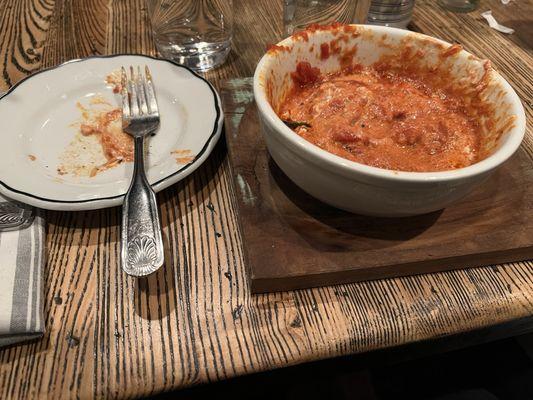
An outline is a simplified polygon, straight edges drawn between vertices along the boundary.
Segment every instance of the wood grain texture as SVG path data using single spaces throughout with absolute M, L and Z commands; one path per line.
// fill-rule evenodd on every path
M 49 28 L 49 24 L 53 9 L 54 0 L 27 0 L 23 1 L 13 0 L 8 0 L 0 3 L 0 70 L 2 74 L 0 81 L 0 90 L 6 90 L 23 77 L 38 70 L 41 65 L 43 47 Z
M 120 208 L 72 213 L 47 212 L 48 261 L 44 274 L 46 333 L 42 339 L 0 350 L 0 399 L 58 398 L 132 398 L 167 390 L 317 359 L 358 352 L 453 334 L 522 318 L 527 325 L 533 312 L 533 262 L 524 262 L 459 271 L 290 292 L 252 296 L 247 285 L 242 250 L 242 241 L 235 210 L 235 193 L 222 141 L 212 156 L 195 174 L 159 194 L 167 262 L 157 275 L 137 281 L 125 277 L 118 264 Z M 0 61 L 2 89 L 8 87 L 32 71 L 77 57 L 98 53 L 135 52 L 153 54 L 154 50 L 142 0 L 33 0 L 17 1 L 0 0 Z M 505 16 L 518 31 L 513 37 L 489 30 L 477 12 L 463 16 L 446 13 L 429 1 L 419 1 L 414 16 L 413 28 L 447 39 L 459 41 L 479 56 L 490 58 L 517 90 L 528 111 L 527 149 L 531 149 L 532 63 L 531 48 L 527 46 L 530 18 L 531 0 L 514 2 L 505 9 L 497 0 L 487 1 L 497 17 Z M 250 76 L 267 43 L 276 42 L 281 36 L 281 1 L 259 0 L 235 0 L 236 27 L 232 53 L 226 65 L 205 75 L 218 87 L 227 78 Z M 21 50 L 34 41 L 37 56 L 26 57 Z
M 224 109 L 227 115 L 225 124 L 229 158 L 235 184 L 239 219 L 241 223 L 245 258 L 252 293 L 290 290 L 375 279 L 379 279 L 533 259 L 533 158 L 521 148 L 514 157 L 471 194 L 443 210 L 411 218 L 372 218 L 346 212 L 327 205 L 309 195 L 290 180 L 269 155 L 259 124 L 259 118 L 253 98 L 252 79 L 237 78 L 224 84 L 221 93 Z

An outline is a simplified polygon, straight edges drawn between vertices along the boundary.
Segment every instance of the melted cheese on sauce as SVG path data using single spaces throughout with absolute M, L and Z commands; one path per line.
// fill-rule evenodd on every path
M 455 169 L 467 166 L 477 161 L 480 144 L 480 132 L 476 121 L 471 120 L 463 110 L 463 105 L 460 98 L 451 96 L 443 90 L 427 87 L 422 80 L 416 80 L 391 73 L 380 73 L 371 68 L 358 68 L 348 72 L 303 79 L 293 75 L 296 84 L 280 106 L 279 114 L 282 119 L 299 122 L 304 122 L 310 126 L 297 126 L 295 132 L 312 143 L 329 152 L 350 160 L 385 169 L 425 172 Z M 303 71 L 308 75 L 310 68 L 300 66 L 296 72 Z

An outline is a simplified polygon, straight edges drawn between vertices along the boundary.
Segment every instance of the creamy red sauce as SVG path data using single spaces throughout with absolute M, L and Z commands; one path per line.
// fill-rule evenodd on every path
M 107 160 L 107 162 L 92 169 L 89 176 L 92 177 L 123 162 L 129 162 L 133 161 L 133 151 L 134 149 L 132 137 L 122 130 L 122 109 L 114 109 L 110 111 L 103 111 L 95 116 L 91 121 L 88 120 L 80 125 L 80 133 L 85 136 L 95 135 L 99 140 L 104 154 Z
M 122 109 L 115 109 L 108 112 L 104 112 L 97 116 L 95 123 L 87 123 L 81 124 L 80 129 L 83 136 L 93 135 L 97 135 L 101 143 L 104 154 L 108 161 L 113 161 L 119 159 L 122 161 L 133 161 L 133 141 L 132 137 L 123 131 L 121 125 Z
M 322 75 L 318 69 L 305 62 L 300 62 L 292 76 L 294 85 L 279 107 L 279 115 L 283 120 L 295 122 L 298 126 L 294 129 L 298 135 L 329 152 L 350 160 L 385 169 L 422 172 L 450 170 L 470 165 L 479 160 L 481 128 L 462 100 L 461 94 L 427 84 L 424 74 L 408 75 L 381 66 L 371 67 L 353 66 L 335 74 Z M 332 50 L 331 44 L 321 47 L 321 58 L 326 58 Z M 457 52 L 456 48 L 451 48 L 450 53 Z

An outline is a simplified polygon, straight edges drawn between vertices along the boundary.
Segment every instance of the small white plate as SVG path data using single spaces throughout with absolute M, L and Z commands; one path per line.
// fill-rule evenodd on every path
M 0 148 L 0 193 L 8 197 L 38 207 L 57 210 L 86 210 L 120 205 L 128 188 L 133 168 L 132 162 L 125 162 L 92 176 L 86 174 L 64 173 L 64 169 L 57 170 L 64 162 L 66 153 L 77 135 L 84 140 L 80 132 L 81 105 L 88 108 L 98 107 L 104 102 L 110 103 L 109 107 L 120 107 L 121 99 L 106 82 L 106 78 L 122 66 L 148 66 L 152 74 L 161 116 L 161 125 L 156 135 L 148 139 L 146 166 L 148 179 L 156 192 L 170 186 L 193 172 L 210 154 L 221 133 L 223 115 L 218 94 L 207 81 L 190 70 L 166 60 L 137 55 L 118 55 L 75 60 L 35 74 L 21 81 L 0 98 L 1 143 Z M 90 165 L 96 157 L 105 160 L 101 146 L 96 138 L 92 143 L 83 143 L 91 147 L 74 158 L 80 163 Z

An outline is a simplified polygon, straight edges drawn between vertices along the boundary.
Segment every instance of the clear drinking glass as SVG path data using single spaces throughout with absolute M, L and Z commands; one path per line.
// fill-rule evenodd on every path
M 371 24 L 402 28 L 406 28 L 411 20 L 413 11 L 415 4 L 415 0 L 372 0 L 368 14 L 367 23 Z
M 233 7 L 232 0 L 146 0 L 151 21 L 153 34 L 157 49 L 163 57 L 174 61 L 196 70 L 204 71 L 222 64 L 226 59 L 230 51 L 233 26 Z
M 480 0 L 439 0 L 439 3 L 445 8 L 455 12 L 469 12 L 475 10 L 479 6 Z
M 301 30 L 314 23 L 325 24 L 333 22 L 338 22 L 347 24 L 352 23 L 364 23 L 368 12 L 370 0 L 284 0 L 284 24 L 285 34 L 290 35 L 296 31 Z

